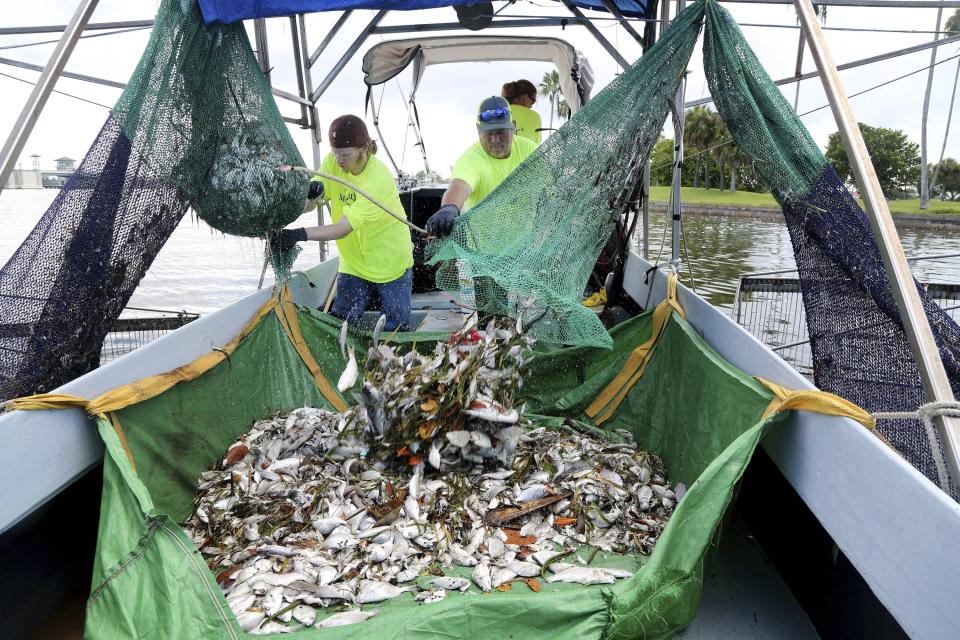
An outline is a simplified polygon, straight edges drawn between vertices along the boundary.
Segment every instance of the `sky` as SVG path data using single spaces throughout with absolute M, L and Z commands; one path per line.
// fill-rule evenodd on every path
M 502 83 L 526 77 L 537 85 L 552 65 L 522 62 L 514 63 L 468 63 L 428 67 L 416 97 L 429 166 L 445 177 L 460 154 L 475 140 L 474 112 L 481 98 L 498 93 Z M 56 157 L 82 159 L 108 114 L 121 92 L 117 89 L 61 78 L 55 88 L 100 104 L 94 104 L 53 93 L 23 150 L 21 165 L 29 168 L 32 154 L 39 154 L 42 168 L 52 168 Z M 937 9 L 828 7 L 825 36 L 837 64 L 931 41 L 936 20 Z M 794 8 L 788 5 L 723 4 L 739 22 L 747 40 L 773 79 L 794 74 L 799 33 Z M 850 100 L 856 117 L 865 124 L 903 130 L 912 141 L 920 142 L 922 105 L 927 75 L 926 70 Z M 80 40 L 66 68 L 71 71 L 124 82 L 130 77 L 148 41 L 149 29 Z M 373 93 L 382 108 L 380 123 L 384 141 L 403 170 L 414 174 L 425 166 L 407 122 L 404 95 L 410 88 L 409 70 Z M 364 114 L 365 91 L 360 65 L 364 51 L 385 39 L 413 37 L 412 35 L 370 37 L 317 103 L 323 131 L 334 117 L 346 113 Z M 563 38 L 583 52 L 590 61 L 596 77 L 594 95 L 614 78 L 620 67 L 582 26 L 521 31 L 498 29 L 482 32 L 497 35 L 539 35 Z M 3 0 L 3 26 L 66 24 L 79 0 Z M 930 65 L 929 50 L 840 73 L 848 95 Z M 928 126 L 930 162 L 935 162 L 940 153 L 958 58 L 936 66 Z M 40 73 L 0 64 L 0 129 L 7 137 L 33 87 L 11 77 L 35 82 Z M 276 18 L 267 21 L 274 86 L 296 94 L 289 20 Z M 44 65 L 56 44 L 17 46 L 58 39 L 59 33 L 0 37 L 0 57 Z M 370 11 L 356 11 L 312 70 L 315 85 L 320 82 L 374 14 Z M 100 0 L 91 22 L 153 19 L 160 0 Z M 392 12 L 382 25 L 456 21 L 451 7 L 417 12 Z M 640 54 L 640 47 L 614 21 L 597 21 L 601 33 L 632 63 Z M 502 15 L 566 16 L 567 12 L 558 2 L 522 1 L 503 9 Z M 828 108 L 801 118 L 822 149 L 837 127 Z M 689 66 L 687 101 L 708 95 L 699 44 Z M 827 104 L 818 79 L 810 79 L 800 84 L 798 112 L 802 113 Z M 309 50 L 314 50 L 338 16 L 334 14 L 311 14 L 306 17 Z M 313 161 L 309 133 L 291 125 L 291 133 L 308 165 Z M 960 121 L 947 142 L 946 157 L 960 158 Z M 546 126 L 550 119 L 549 103 L 541 98 L 535 106 Z M 937 60 L 959 55 L 960 46 L 948 45 L 939 49 Z M 282 113 L 299 118 L 298 106 L 278 98 Z M 781 87 L 791 104 L 794 99 L 794 85 Z M 808 50 L 802 70 L 815 70 Z M 954 9 L 945 9 L 944 22 Z M 609 14 L 588 12 L 603 19 Z M 781 25 L 777 29 L 754 24 Z

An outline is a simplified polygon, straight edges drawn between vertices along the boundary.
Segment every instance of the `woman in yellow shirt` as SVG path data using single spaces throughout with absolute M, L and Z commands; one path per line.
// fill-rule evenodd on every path
M 510 104 L 511 113 L 516 124 L 516 135 L 526 138 L 539 145 L 541 141 L 541 134 L 539 130 L 542 126 L 541 116 L 531 108 L 537 100 L 537 90 L 529 80 L 521 79 L 503 84 L 502 95 Z
M 379 292 L 386 321 L 385 330 L 409 330 L 411 303 L 413 252 L 409 229 L 369 200 L 341 183 L 317 177 L 311 181 L 307 197 L 307 211 L 322 197 L 331 203 L 332 224 L 308 228 L 282 229 L 274 239 L 274 247 L 287 251 L 301 241 L 336 241 L 339 254 L 339 267 L 336 296 L 331 307 L 331 314 L 354 324 L 367 308 L 374 292 Z M 363 120 L 353 115 L 344 115 L 331 122 L 328 134 L 331 150 L 322 163 L 320 171 L 341 178 L 368 193 L 393 212 L 405 217 L 394 178 L 385 164 L 375 157 L 376 143 L 371 140 Z

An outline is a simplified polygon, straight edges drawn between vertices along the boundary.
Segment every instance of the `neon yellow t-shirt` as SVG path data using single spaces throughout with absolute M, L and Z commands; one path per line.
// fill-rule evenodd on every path
M 372 282 L 383 283 L 395 280 L 414 264 L 410 229 L 366 198 L 340 183 L 316 177 L 324 183 L 324 197 L 330 201 L 333 224 L 345 215 L 353 230 L 349 235 L 336 241 L 339 253 L 339 272 L 356 276 Z M 385 165 L 374 156 L 370 156 L 364 169 L 358 176 L 344 171 L 337 164 L 333 154 L 327 154 L 321 166 L 321 171 L 348 181 L 372 196 L 396 214 L 405 217 L 394 178 Z
M 541 143 L 541 132 L 536 130 L 543 127 L 541 117 L 538 112 L 519 104 L 511 104 L 510 107 L 512 117 L 516 124 L 516 135 L 530 140 L 538 145 Z
M 510 156 L 504 159 L 493 158 L 486 153 L 478 141 L 469 147 L 454 165 L 451 178 L 461 179 L 471 186 L 472 192 L 463 205 L 463 211 L 470 209 L 482 200 L 502 182 L 529 156 L 536 150 L 537 145 L 526 138 L 514 135 Z

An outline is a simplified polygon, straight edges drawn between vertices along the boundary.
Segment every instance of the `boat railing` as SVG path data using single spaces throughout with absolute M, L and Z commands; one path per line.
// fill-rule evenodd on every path
M 805 376 L 813 380 L 813 362 L 800 283 L 796 268 L 742 274 L 739 278 L 731 314 L 734 320 Z M 927 292 L 952 319 L 960 321 L 960 283 L 920 282 Z M 947 259 L 960 257 L 960 253 L 918 255 L 908 258 L 909 262 Z M 871 327 L 857 327 L 857 331 Z
M 120 318 L 115 321 L 105 339 L 101 351 L 101 365 L 111 361 L 199 318 L 199 314 L 183 311 L 176 311 L 135 307 L 127 306 Z

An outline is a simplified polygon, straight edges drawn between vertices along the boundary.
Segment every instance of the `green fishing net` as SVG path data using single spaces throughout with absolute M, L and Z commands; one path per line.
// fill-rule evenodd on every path
M 255 58 L 242 23 L 205 28 L 196 2 L 185 0 L 168 0 L 160 7 L 152 39 L 129 84 L 144 90 L 124 92 L 112 112 L 132 140 L 144 135 L 154 141 L 139 160 L 150 165 L 155 180 L 175 185 L 203 220 L 223 233 L 261 237 L 294 221 L 302 211 L 308 179 L 300 173 L 276 171 L 277 166 L 304 164 L 283 120 Z
M 655 46 L 555 132 L 484 201 L 458 218 L 452 235 L 427 247 L 431 263 L 438 264 L 437 284 L 464 304 L 484 312 L 519 317 L 539 338 L 558 344 L 609 346 L 613 343 L 596 314 L 581 304 L 582 293 L 601 250 L 641 186 L 644 166 L 664 124 L 700 30 L 704 5 L 698 2 L 677 16 Z

